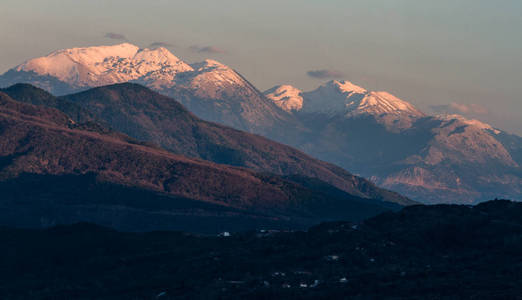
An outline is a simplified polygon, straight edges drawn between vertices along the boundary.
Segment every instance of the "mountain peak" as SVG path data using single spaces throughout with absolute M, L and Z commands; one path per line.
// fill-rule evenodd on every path
M 27 102 L 32 102 L 26 100 L 32 100 L 32 98 L 36 98 L 46 100 L 54 98 L 54 96 L 48 92 L 42 89 L 26 83 L 18 83 L 9 87 L 0 89 L 0 92 L 4 92 L 10 96 L 10 97 L 15 98 L 19 100 Z
M 139 49 L 139 47 L 133 44 L 128 42 L 126 42 L 122 43 L 113 45 L 101 46 L 97 46 L 87 47 L 90 48 L 109 48 L 132 49 Z
M 19 82 L 28 82 L 57 95 L 65 95 L 95 87 L 110 85 L 126 82 L 133 82 L 143 85 L 163 94 L 175 97 L 195 113 L 205 119 L 230 125 L 249 131 L 265 126 L 274 126 L 286 120 L 297 123 L 293 117 L 280 109 L 233 68 L 215 60 L 209 59 L 190 65 L 177 57 L 164 47 L 141 49 L 137 46 L 127 43 L 117 45 L 67 49 L 54 52 L 46 56 L 34 59 L 10 70 L 0 76 L 0 87 L 6 87 Z M 267 128 L 268 133 L 274 131 Z
M 368 92 L 365 96 L 358 104 L 356 103 L 350 104 L 353 106 L 358 106 L 352 111 L 356 113 L 361 112 L 371 114 L 402 114 L 411 116 L 416 117 L 421 117 L 425 115 L 410 103 L 398 98 L 390 93 L 382 91 L 376 92 Z
M 288 112 L 301 110 L 303 103 L 303 98 L 301 95 L 302 91 L 290 85 L 278 85 L 264 92 L 265 96 L 276 104 L 284 110 Z
M 190 81 L 189 86 L 193 89 L 197 91 L 196 94 L 205 98 L 219 98 L 219 94 L 227 90 L 229 90 L 233 95 L 235 89 L 244 87 L 248 85 L 244 79 L 233 69 L 215 60 L 207 59 L 202 62 L 193 64 L 191 66 L 195 71 L 192 77 L 188 77 Z M 182 81 L 178 82 L 185 85 L 188 83 Z
M 193 71 L 192 67 L 173 55 L 170 51 L 163 47 L 152 49 L 142 49 L 128 42 L 110 46 L 98 46 L 64 49 L 53 52 L 48 55 L 30 60 L 14 68 L 11 72 L 16 78 L 24 77 L 24 74 L 29 74 L 29 79 L 16 81 L 30 81 L 31 76 L 47 76 L 48 80 L 56 80 L 62 85 L 69 86 L 73 90 L 143 79 L 146 75 L 148 80 L 152 80 L 159 86 L 172 82 L 176 74 L 182 72 Z
M 215 60 L 211 59 L 206 59 L 204 62 L 207 67 L 225 67 L 229 68 L 227 66 Z
M 312 92 L 303 93 L 304 102 L 303 107 L 303 112 L 316 113 L 320 113 L 330 115 L 335 115 L 342 114 L 348 116 L 352 116 L 364 114 L 377 116 L 384 115 L 397 115 L 415 117 L 421 117 L 425 115 L 411 104 L 394 96 L 387 92 L 377 92 L 369 91 L 348 81 L 338 81 L 334 80 L 328 82 Z
M 343 81 L 333 80 L 326 84 L 326 86 L 330 86 L 336 88 L 341 92 L 344 93 L 348 93 L 363 94 L 367 92 L 367 90 L 348 81 L 342 80 Z
M 473 126 L 480 129 L 490 131 L 496 134 L 498 134 L 501 132 L 497 129 L 496 129 L 489 124 L 483 122 L 476 119 L 469 119 L 461 115 L 457 114 L 445 114 L 447 115 L 441 114 L 443 115 L 437 115 L 436 117 L 441 120 L 446 121 L 457 120 L 469 126 Z
M 38 74 L 53 75 L 60 75 L 65 70 L 79 64 L 88 65 L 103 61 L 106 57 L 124 57 L 129 58 L 135 55 L 138 51 L 140 47 L 127 43 L 105 46 L 79 47 L 59 50 L 52 52 L 46 56 L 31 59 L 20 65 L 15 68 L 18 71 L 33 71 Z
M 211 59 L 205 59 L 204 61 L 191 64 L 190 66 L 196 71 L 199 72 L 204 72 L 210 70 L 216 69 L 227 70 L 232 70 L 231 68 L 215 60 Z
M 174 55 L 167 49 L 163 47 L 157 47 L 159 48 L 149 49 L 150 48 L 139 49 L 135 56 L 134 56 L 133 60 L 137 61 L 142 60 L 146 61 L 150 63 L 176 64 L 176 63 L 180 62 L 180 59 Z

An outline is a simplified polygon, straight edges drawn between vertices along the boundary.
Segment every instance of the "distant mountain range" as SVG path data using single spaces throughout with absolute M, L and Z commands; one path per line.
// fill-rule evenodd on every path
M 300 92 L 291 87 L 282 88 L 277 87 L 266 92 L 267 96 L 284 109 L 286 102 L 302 102 L 301 108 L 289 110 L 306 125 L 313 134 L 297 147 L 321 159 L 330 161 L 371 179 L 379 185 L 398 191 L 420 201 L 432 203 L 446 202 L 469 203 L 495 197 L 502 198 L 522 199 L 522 172 L 520 154 L 522 147 L 522 138 L 507 133 L 477 120 L 469 120 L 459 115 L 428 116 L 412 105 L 386 92 L 371 92 L 346 81 L 331 81 L 311 92 Z
M 412 105 L 386 92 L 372 92 L 346 81 L 331 81 L 310 92 L 302 92 L 292 86 L 281 86 L 268 90 L 265 94 L 283 109 L 292 113 L 313 133 L 297 147 L 314 156 L 337 164 L 369 178 L 380 185 L 400 192 L 420 201 L 431 203 L 449 202 L 460 203 L 469 203 L 496 197 L 501 198 L 522 199 L 522 172 L 520 154 L 522 147 L 522 138 L 507 133 L 477 120 L 470 120 L 458 115 L 448 115 L 428 116 Z M 287 103 L 293 103 L 296 108 L 288 109 Z
M 179 101 L 192 112 L 201 118 L 267 137 L 295 147 L 315 157 L 338 165 L 370 179 L 379 185 L 399 192 L 413 199 L 429 203 L 447 202 L 470 203 L 497 197 L 522 200 L 522 139 L 477 120 L 469 120 L 457 115 L 431 116 L 424 113 L 411 104 L 388 93 L 370 91 L 346 81 L 331 81 L 310 92 L 303 92 L 294 87 L 286 85 L 274 87 L 263 94 L 233 69 L 215 61 L 207 60 L 201 63 L 187 64 L 173 55 L 166 48 L 144 49 L 126 43 L 120 45 L 59 50 L 47 56 L 29 60 L 0 76 L 0 86 L 6 87 L 19 82 L 31 83 L 59 95 L 80 91 L 99 86 L 130 81 L 144 85 Z M 117 105 L 108 100 L 101 89 L 99 99 L 81 100 L 82 94 L 59 99 L 85 104 L 72 110 L 84 118 L 94 117 L 114 128 L 140 140 L 154 142 L 172 151 L 221 162 L 210 153 L 205 154 L 201 151 L 178 148 L 180 136 L 175 129 L 165 130 L 171 120 L 167 115 L 157 114 L 166 106 L 141 102 L 140 109 L 125 107 L 124 101 Z M 143 107 L 154 106 L 156 111 L 145 121 Z M 259 161 L 250 163 L 249 167 L 257 165 Z M 217 149 L 214 153 L 228 153 Z M 235 163 L 242 166 L 241 159 Z

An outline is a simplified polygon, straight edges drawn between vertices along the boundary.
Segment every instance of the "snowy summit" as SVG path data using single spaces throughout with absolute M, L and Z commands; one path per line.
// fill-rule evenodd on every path
M 32 82 L 34 78 L 39 78 L 40 86 L 58 94 L 67 93 L 87 88 L 125 82 L 135 82 L 143 84 L 158 91 L 162 91 L 177 86 L 191 89 L 208 88 L 218 90 L 238 85 L 245 86 L 244 79 L 231 68 L 214 60 L 206 60 L 200 63 L 189 64 L 181 60 L 164 47 L 160 47 L 153 49 L 143 49 L 129 43 L 123 43 L 116 45 L 64 49 L 53 52 L 46 56 L 32 59 L 10 70 L 2 76 L 5 85 L 17 82 Z
M 334 80 L 326 83 L 314 91 L 303 93 L 304 102 L 302 112 L 313 113 L 321 113 L 331 115 L 343 114 L 350 116 L 362 114 L 377 115 L 385 114 L 396 115 L 401 115 L 413 117 L 421 117 L 425 115 L 411 104 L 394 96 L 387 92 L 377 92 L 369 91 L 348 81 L 338 81 Z
M 483 122 L 475 119 L 468 119 L 461 115 L 457 114 L 450 114 L 448 115 L 437 115 L 436 117 L 441 120 L 446 121 L 458 120 L 459 121 L 469 126 L 471 126 L 484 130 L 490 131 L 494 133 L 495 134 L 499 134 L 502 132 L 497 129 L 496 129 L 489 124 Z
M 15 70 L 19 72 L 33 72 L 39 75 L 47 75 L 55 78 L 74 87 L 90 87 L 125 82 L 137 79 L 146 75 L 151 75 L 159 79 L 168 79 L 172 80 L 176 73 L 192 71 L 192 67 L 180 60 L 166 49 L 162 47 L 154 49 L 143 49 L 128 43 L 116 45 L 66 49 L 56 51 L 44 57 L 32 59 L 16 67 Z
M 264 92 L 265 96 L 273 101 L 277 105 L 284 110 L 288 112 L 294 111 L 298 111 L 302 109 L 303 103 L 302 91 L 290 85 L 280 85 L 272 88 Z

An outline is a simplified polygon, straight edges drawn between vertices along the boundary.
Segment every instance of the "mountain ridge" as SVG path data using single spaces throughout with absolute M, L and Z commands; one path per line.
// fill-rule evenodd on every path
M 250 168 L 256 171 L 284 175 L 293 175 L 298 174 L 318 178 L 331 184 L 340 189 L 359 197 L 387 199 L 407 204 L 413 202 L 394 193 L 379 189 L 372 184 L 333 165 L 312 158 L 299 151 L 284 145 L 273 142 L 263 137 L 246 133 L 214 123 L 204 121 L 194 116 L 175 100 L 152 91 L 145 87 L 131 83 L 126 83 L 97 88 L 57 99 L 77 105 L 99 119 L 110 125 L 115 130 L 123 132 L 137 140 L 156 144 L 174 153 L 231 165 Z M 3 90 L 18 95 L 25 93 L 12 88 Z M 36 90 L 20 84 L 19 89 L 26 89 L 27 93 L 32 93 Z M 39 99 L 29 96 L 23 97 L 31 102 L 42 103 Z M 51 101 L 46 105 L 52 105 L 57 101 Z
M 276 137 L 282 124 L 291 124 L 296 127 L 302 126 L 293 116 L 282 110 L 269 100 L 249 82 L 235 70 L 214 60 L 206 60 L 200 63 L 189 64 L 179 59 L 165 48 L 143 49 L 128 43 L 109 46 L 98 46 L 58 50 L 46 56 L 29 60 L 9 70 L 0 77 L 0 87 L 5 87 L 20 83 L 32 83 L 56 95 L 64 95 L 95 87 L 126 82 L 135 82 L 149 87 L 168 96 L 174 97 L 190 110 L 206 120 L 217 122 L 245 131 L 260 133 L 270 137 L 272 132 Z M 250 101 L 241 101 L 247 97 Z
M 522 177 L 521 173 L 522 139 L 477 120 L 468 120 L 459 116 L 436 116 L 426 115 L 411 104 L 389 93 L 370 91 L 347 81 L 330 81 L 314 91 L 305 92 L 286 86 L 286 90 L 293 90 L 292 95 L 286 95 L 280 91 L 263 94 L 232 68 L 213 61 L 189 65 L 194 71 L 161 74 L 161 72 L 135 80 L 179 101 L 192 112 L 203 119 L 223 124 L 248 132 L 258 134 L 299 149 L 319 159 L 333 163 L 364 177 L 370 178 L 378 184 L 424 202 L 454 202 L 467 203 L 495 198 L 522 199 Z M 17 73 L 14 68 L 0 76 L 0 87 L 20 81 L 30 82 L 46 89 L 66 89 L 70 92 L 77 92 L 70 85 L 51 76 L 23 73 Z M 285 108 L 285 102 L 291 106 Z
M 18 224 L 22 226 L 36 226 L 45 219 L 47 223 L 92 220 L 108 224 L 107 215 L 113 215 L 116 223 L 125 228 L 139 228 L 140 224 L 145 224 L 145 228 L 154 228 L 153 215 L 161 215 L 163 222 L 154 229 L 170 228 L 169 219 L 179 226 L 178 216 L 194 222 L 206 220 L 205 215 L 213 216 L 215 224 L 230 214 L 235 217 L 228 220 L 251 226 L 257 222 L 302 227 L 322 219 L 354 218 L 399 207 L 379 200 L 361 198 L 337 189 L 323 182 L 323 191 L 314 188 L 320 186 L 316 183 L 299 182 L 279 176 L 187 157 L 175 154 L 137 142 L 120 133 L 108 131 L 102 132 L 81 126 L 57 109 L 18 102 L 0 91 L 0 206 L 4 212 L 0 216 L 0 225 Z

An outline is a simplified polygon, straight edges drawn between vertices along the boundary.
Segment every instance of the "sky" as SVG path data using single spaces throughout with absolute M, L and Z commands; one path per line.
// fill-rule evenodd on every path
M 74 47 L 115 44 L 127 41 L 142 47 L 164 45 L 180 58 L 190 63 L 212 58 L 233 67 L 261 90 L 280 84 L 291 84 L 305 91 L 311 90 L 331 79 L 345 79 L 371 90 L 384 90 L 412 103 L 428 113 L 459 113 L 488 122 L 496 127 L 522 135 L 522 0 L 444 0 L 430 1 L 408 0 L 177 0 L 61 0 L 1 0 L 0 5 L 0 74 L 28 59 L 45 55 L 55 50 Z

